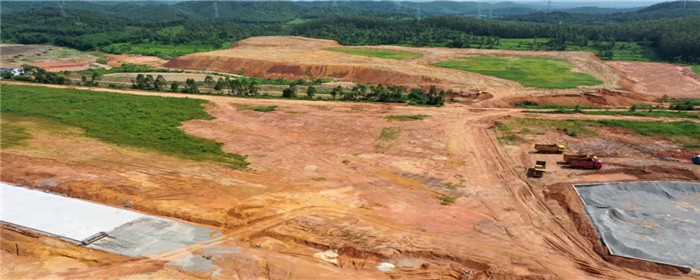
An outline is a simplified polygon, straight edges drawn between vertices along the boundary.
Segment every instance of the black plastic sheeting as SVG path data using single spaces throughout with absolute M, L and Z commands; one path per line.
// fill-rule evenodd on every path
M 672 265 L 700 269 L 700 183 L 682 182 L 624 182 L 620 183 L 578 184 L 573 187 L 584 203 L 586 211 L 611 254 L 621 256 L 647 260 Z

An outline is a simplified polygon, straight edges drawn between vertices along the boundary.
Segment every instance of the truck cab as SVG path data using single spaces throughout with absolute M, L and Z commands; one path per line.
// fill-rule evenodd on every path
M 557 144 L 557 149 L 558 153 L 562 153 L 562 154 L 564 153 L 566 149 L 565 145 L 559 144 Z

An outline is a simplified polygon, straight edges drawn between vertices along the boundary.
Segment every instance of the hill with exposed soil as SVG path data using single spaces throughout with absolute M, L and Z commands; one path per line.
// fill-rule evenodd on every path
M 612 94 L 606 94 L 612 91 L 623 91 L 624 80 L 617 72 L 591 53 L 585 52 L 547 52 L 468 49 L 433 48 L 418 48 L 391 46 L 344 47 L 331 40 L 323 40 L 300 37 L 268 36 L 270 37 L 254 37 L 239 42 L 231 49 L 192 54 L 177 58 L 165 64 L 166 67 L 182 69 L 215 71 L 267 78 L 304 79 L 323 77 L 328 77 L 360 83 L 389 84 L 426 88 L 432 85 L 457 92 L 466 99 L 486 99 L 479 94 L 486 94 L 496 100 L 536 95 L 582 95 L 586 93 L 600 95 L 605 103 L 629 103 L 633 100 L 644 100 L 643 96 Z M 584 86 L 573 89 L 563 89 L 549 90 L 524 87 L 517 82 L 475 73 L 433 66 L 432 63 L 474 56 L 531 57 L 539 57 L 566 60 L 575 66 L 574 71 L 586 73 L 602 81 L 602 86 Z M 422 54 L 421 58 L 397 60 L 355 55 L 327 50 L 330 48 L 365 48 L 417 52 Z

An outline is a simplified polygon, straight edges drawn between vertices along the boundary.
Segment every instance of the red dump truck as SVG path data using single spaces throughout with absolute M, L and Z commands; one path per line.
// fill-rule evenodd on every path
M 535 150 L 539 153 L 564 153 L 566 149 L 564 145 L 558 144 L 535 144 Z
M 567 163 L 569 163 L 573 161 L 590 160 L 596 160 L 597 158 L 595 155 L 591 154 L 564 154 L 563 157 L 563 161 Z
M 601 161 L 596 158 L 597 159 L 578 160 L 569 162 L 570 167 L 574 168 L 587 169 L 601 169 L 603 165 Z

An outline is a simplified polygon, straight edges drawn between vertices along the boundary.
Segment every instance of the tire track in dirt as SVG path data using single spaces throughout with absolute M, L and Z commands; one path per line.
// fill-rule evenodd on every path
M 512 167 L 518 165 L 513 158 L 505 155 L 492 130 L 484 126 L 495 122 L 498 118 L 506 116 L 511 112 L 489 112 L 467 121 L 462 119 L 454 124 L 453 129 L 457 132 L 451 136 L 463 139 L 461 147 L 462 152 L 480 159 L 492 159 L 482 164 L 469 164 L 475 174 L 493 174 L 490 179 L 491 186 L 502 186 L 507 190 L 519 213 L 521 221 L 514 219 L 510 220 L 515 224 L 524 224 L 532 227 L 529 231 L 538 231 L 543 239 L 533 238 L 521 239 L 517 233 L 510 234 L 515 240 L 520 239 L 519 245 L 543 243 L 541 248 L 548 248 L 546 254 L 559 255 L 572 261 L 587 274 L 600 276 L 604 274 L 615 275 L 620 269 L 610 270 L 610 265 L 600 258 L 595 252 L 577 232 L 559 221 L 542 196 L 538 194 L 534 187 L 518 176 Z M 544 266 L 558 276 L 567 275 L 566 271 L 548 266 Z M 534 248 L 522 247 L 526 250 Z M 502 209 L 499 213 L 505 213 Z

